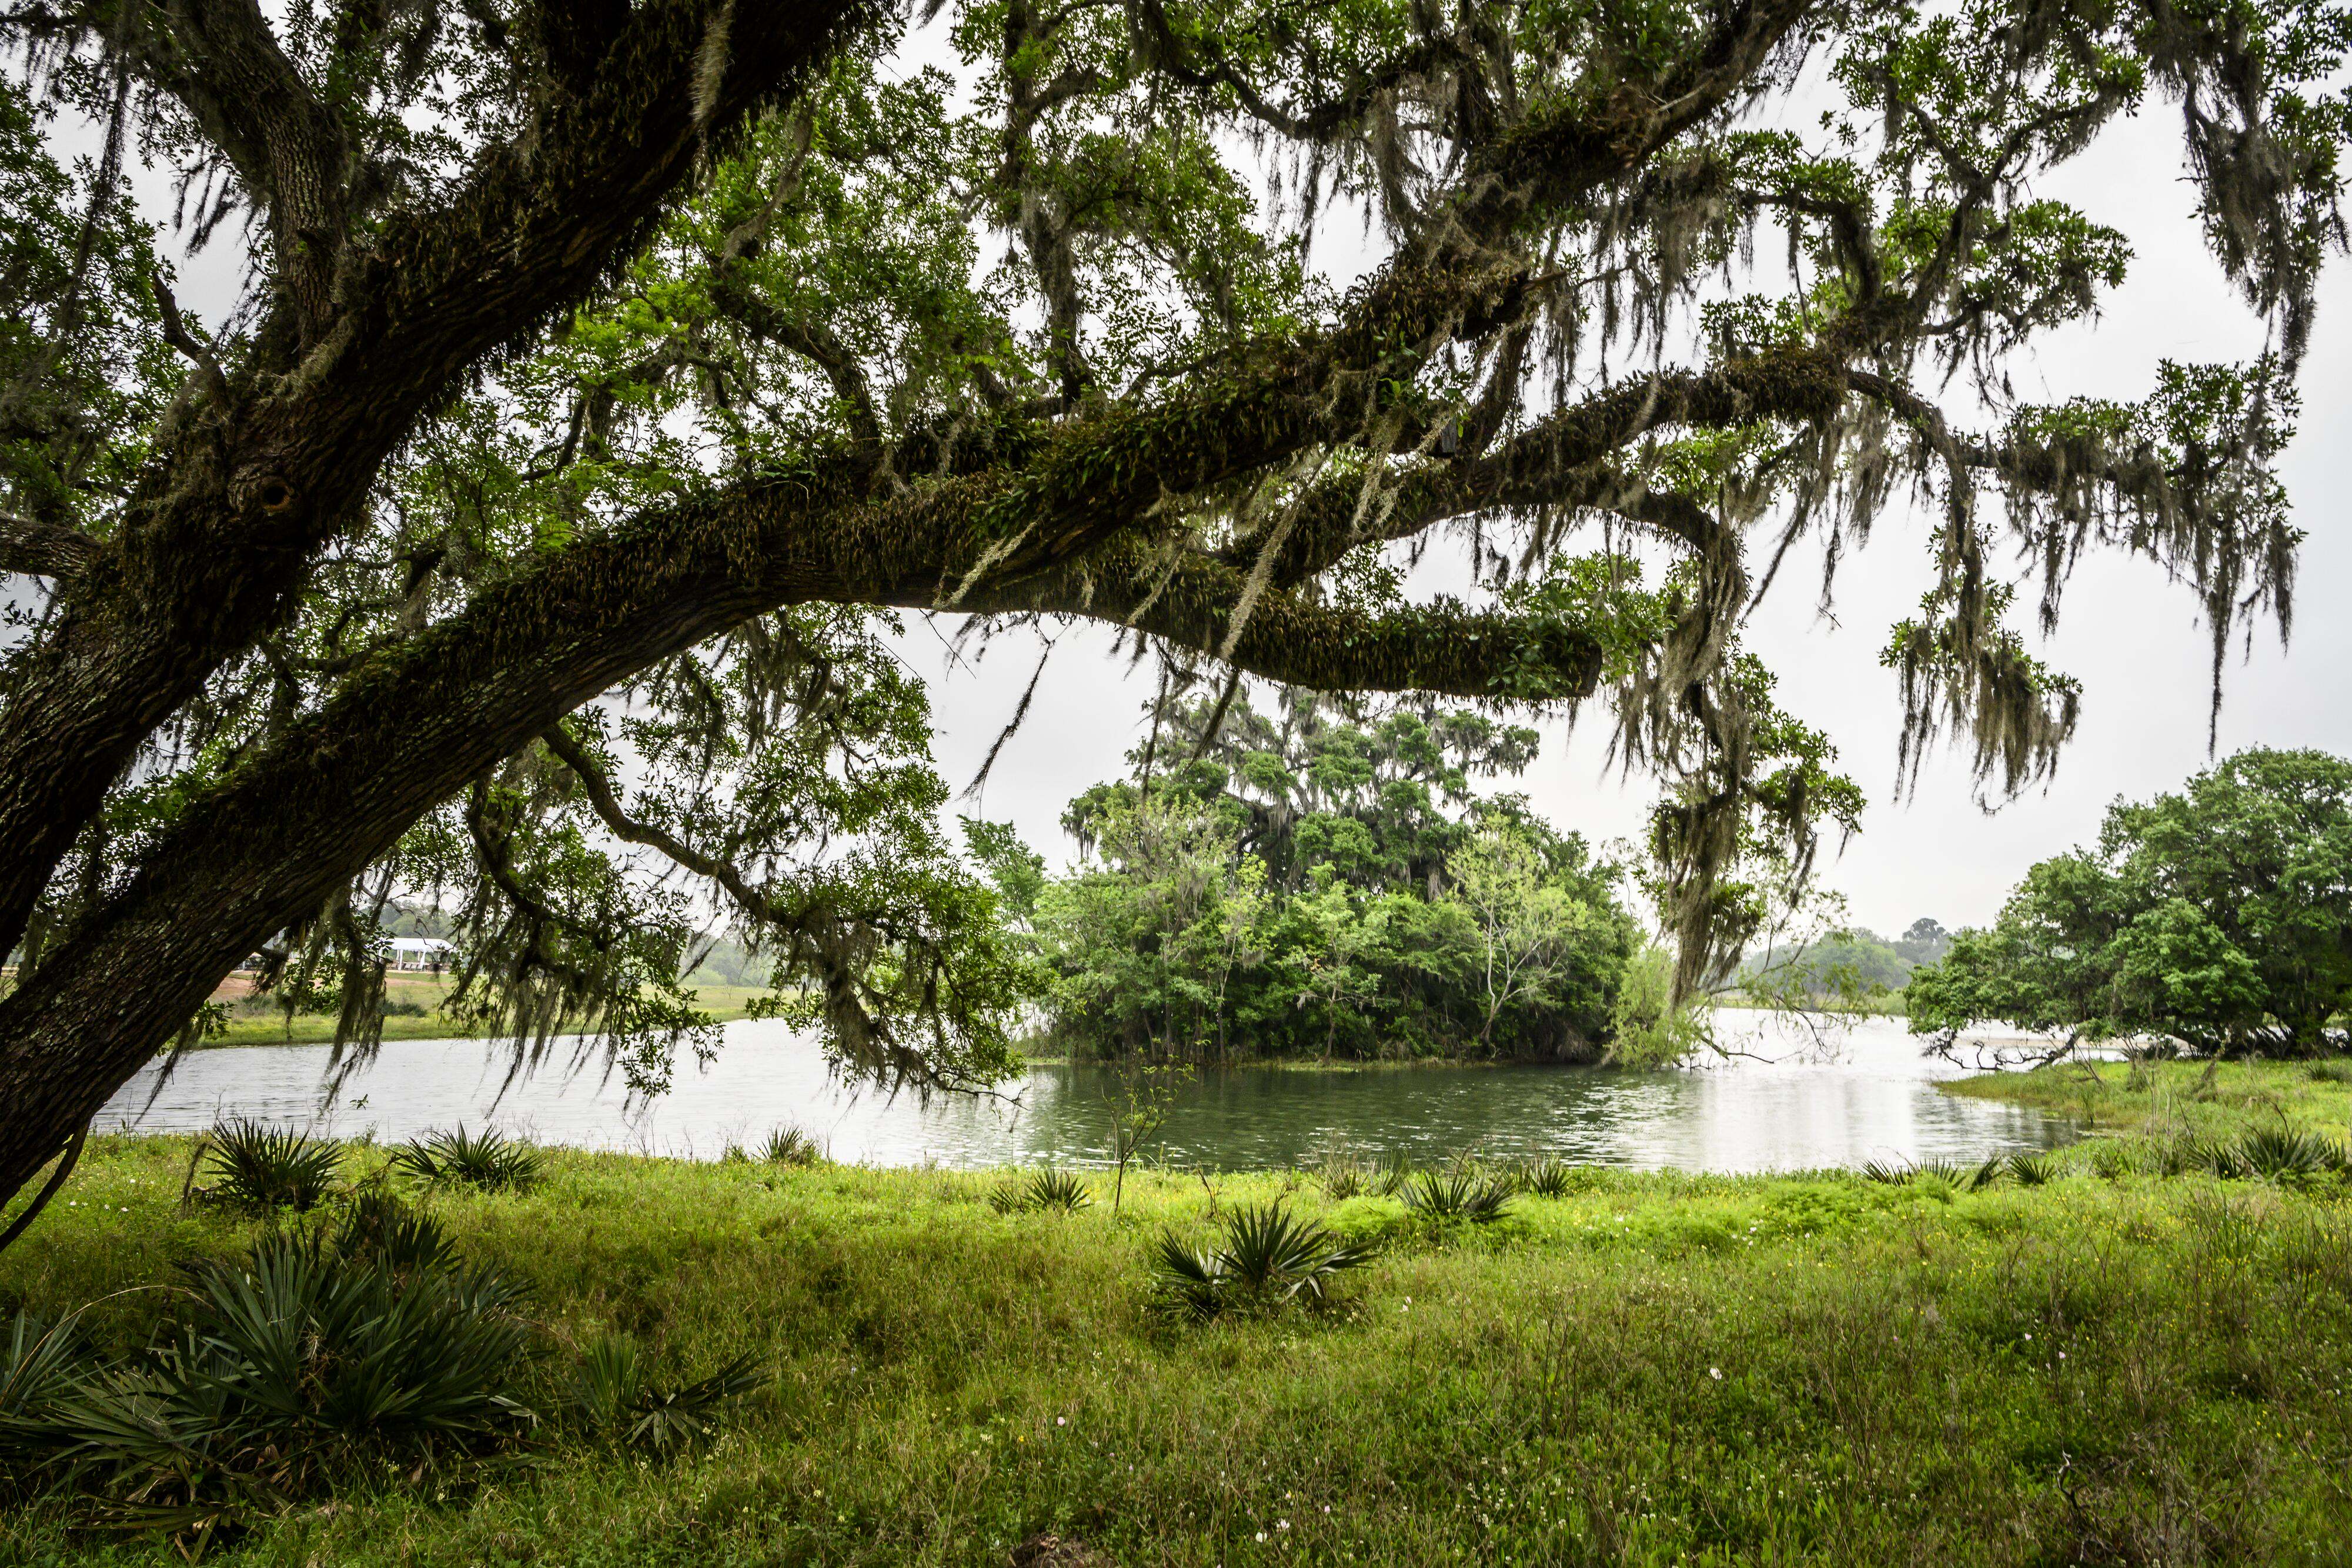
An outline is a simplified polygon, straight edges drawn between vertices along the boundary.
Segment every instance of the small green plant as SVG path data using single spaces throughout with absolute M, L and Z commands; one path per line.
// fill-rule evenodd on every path
M 711 1435 L 719 1411 L 756 1387 L 761 1379 L 754 1357 L 736 1356 L 705 1377 L 678 1385 L 662 1385 L 650 1378 L 635 1339 L 614 1333 L 591 1341 L 564 1388 L 563 1407 L 574 1425 L 593 1436 L 633 1448 L 666 1453 Z
M 1484 1226 L 1504 1218 L 1516 1189 L 1507 1178 L 1489 1178 L 1470 1166 L 1458 1164 L 1445 1172 L 1423 1171 L 1403 1186 L 1401 1195 L 1406 1206 L 1428 1219 L 1442 1221 L 1463 1220 Z
M 2324 1134 L 2280 1125 L 2274 1128 L 2257 1128 L 2243 1137 L 2237 1151 L 2239 1160 L 2251 1174 L 2269 1180 L 2289 1182 L 2311 1179 L 2344 1166 L 2343 1146 Z
M 332 1236 L 332 1250 L 345 1260 L 379 1262 L 397 1274 L 407 1275 L 423 1270 L 449 1270 L 458 1264 L 455 1249 L 436 1219 L 405 1203 L 379 1178 L 370 1178 L 352 1193 L 344 1206 Z
M 1231 1311 L 1276 1307 L 1302 1298 L 1319 1304 L 1335 1277 L 1366 1264 L 1374 1254 L 1371 1246 L 1341 1244 L 1325 1227 L 1294 1217 L 1279 1199 L 1270 1204 L 1242 1206 L 1227 1218 L 1223 1243 L 1198 1249 L 1167 1230 L 1155 1247 L 1153 1265 L 1156 1291 L 1164 1307 L 1195 1321 L 1206 1321 Z
M 2021 1152 L 2009 1156 L 2008 1168 L 2010 1176 L 2022 1187 L 2038 1187 L 2050 1182 L 2056 1175 L 2055 1163 L 2049 1155 Z
M 1520 1189 L 1530 1196 L 1547 1198 L 1560 1198 L 1574 1191 L 1578 1177 L 1576 1167 L 1548 1155 L 1527 1161 L 1514 1173 Z
M 211 1135 L 205 1156 L 213 1181 L 206 1193 L 210 1200 L 255 1216 L 287 1208 L 304 1213 L 323 1201 L 336 1175 L 342 1154 L 335 1144 L 255 1121 L 246 1120 L 218 1125 Z
M 1095 1199 L 1083 1179 L 1072 1173 L 1046 1166 L 1033 1173 L 1026 1178 L 1005 1182 L 991 1194 L 990 1204 L 1000 1214 L 1039 1212 L 1073 1212 L 1089 1206 Z
M 1995 1155 L 1971 1166 L 1953 1160 L 1930 1160 L 1909 1163 L 1866 1162 L 1860 1170 L 1866 1180 L 1885 1185 L 1915 1184 L 1948 1192 L 1975 1192 L 1994 1186 L 2008 1165 L 2002 1157 Z
M 398 1148 L 391 1155 L 392 1166 L 420 1180 L 430 1184 L 460 1186 L 485 1192 L 525 1190 L 536 1182 L 543 1160 L 541 1153 L 524 1141 L 511 1138 L 491 1127 L 470 1134 L 462 1124 L 454 1131 L 430 1133 Z
M 2103 1179 L 2113 1181 L 2131 1174 L 2134 1168 L 2135 1158 L 2133 1150 L 2120 1140 L 2106 1138 L 2094 1141 L 2089 1153 L 2090 1165 L 2094 1173 Z
M 77 1352 L 77 1314 L 71 1313 L 51 1324 L 19 1310 L 0 1339 L 0 1458 L 10 1461 L 0 1473 L 28 1477 L 35 1465 L 56 1445 L 53 1437 L 57 1405 L 71 1391 Z M 10 1489 L 0 1481 L 0 1497 Z
M 1371 1186 L 1371 1176 L 1361 1160 L 1353 1155 L 1335 1152 L 1327 1154 L 1317 1173 L 1317 1178 L 1333 1202 L 1345 1201 L 1363 1195 Z
M 2239 1179 L 2252 1174 L 2239 1147 L 2218 1140 L 2192 1140 L 2183 1151 L 2183 1163 L 2190 1169 L 2200 1170 L 2221 1179 Z
M 1396 1197 L 1412 1178 L 1416 1168 L 1409 1154 L 1399 1150 L 1387 1155 L 1369 1182 L 1372 1190 L 1383 1197 Z
M 2306 1076 L 2312 1081 L 2329 1083 L 2352 1083 L 2352 1060 L 2330 1059 L 2311 1062 L 2305 1069 Z
M 783 1125 L 771 1131 L 762 1147 L 761 1157 L 770 1164 L 805 1167 L 820 1164 L 824 1156 L 818 1142 L 811 1135 L 796 1126 Z

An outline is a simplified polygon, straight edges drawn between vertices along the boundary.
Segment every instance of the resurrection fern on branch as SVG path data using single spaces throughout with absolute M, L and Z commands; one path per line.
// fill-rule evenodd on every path
M 2299 538 L 2278 475 L 2324 263 L 2339 249 L 2347 16 L 2338 0 L 2105 6 L 1608 0 L 1570 7 L 1390 0 L 1343 7 L 1133 0 L 1072 7 L 649 0 L 617 7 L 405 7 L 344 26 L 294 10 L 59 0 L 0 14 L 0 232 L 12 331 L 0 338 L 0 571 L 26 585 L 0 652 L 0 948 L 17 967 L 0 1009 L 0 1199 L 36 1181 L 121 1085 L 202 1028 L 223 978 L 258 955 L 264 991 L 337 1016 L 336 1073 L 362 1063 L 381 1034 L 393 935 L 428 916 L 449 936 L 450 1018 L 508 1040 L 513 1070 L 600 1063 L 645 1093 L 719 1042 L 695 980 L 716 914 L 768 988 L 757 1010 L 810 1030 L 848 1074 L 931 1088 L 993 1082 L 1045 984 L 1015 903 L 943 832 L 928 695 L 892 642 L 919 614 L 960 647 L 1100 623 L 1179 706 L 1212 698 L 1192 747 L 1142 746 L 1137 793 L 1196 762 L 1229 770 L 1260 805 L 1300 798 L 1213 738 L 1246 680 L 1602 722 L 1617 760 L 1658 786 L 1638 872 L 1672 938 L 1671 1004 L 1720 982 L 1864 810 L 1832 737 L 1795 719 L 1739 628 L 1780 570 L 1909 534 L 1928 586 L 1885 644 L 1902 703 L 1886 727 L 1906 780 L 1931 744 L 1956 744 L 1990 803 L 2046 777 L 2093 696 L 2039 656 L 2076 563 L 2095 552 L 2145 559 L 2196 596 L 2214 653 L 2290 614 Z M 2025 355 L 2095 316 L 2134 265 L 2123 234 L 2053 193 L 2105 126 L 2177 113 L 2203 240 L 2270 348 L 2244 364 L 2165 363 L 2136 398 L 2026 395 Z M 175 297 L 176 258 L 200 242 L 243 247 L 236 300 Z M 1308 241 L 1335 213 L 1361 218 L 1372 253 L 1332 271 Z M 126 175 L 131 158 L 167 171 L 187 200 L 153 224 Z M 1413 595 L 1435 550 L 1454 554 L 1459 596 Z M 1780 127 L 1755 112 L 1802 86 L 1809 111 Z

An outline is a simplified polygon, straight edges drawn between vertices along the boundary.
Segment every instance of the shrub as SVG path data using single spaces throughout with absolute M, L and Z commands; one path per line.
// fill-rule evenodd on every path
M 536 1182 L 543 1161 L 541 1153 L 524 1141 L 511 1138 L 491 1127 L 471 1135 L 461 1124 L 454 1132 L 432 1132 L 400 1147 L 391 1156 L 393 1166 L 426 1183 L 462 1186 L 486 1192 L 526 1189 Z
M 16 1314 L 0 1343 L 0 1457 L 12 1462 L 0 1468 L 0 1476 L 28 1474 L 35 1461 L 54 1446 L 54 1418 L 57 1403 L 69 1391 L 76 1351 L 74 1314 L 50 1324 L 20 1311 Z
M 1171 1230 L 1163 1233 L 1154 1251 L 1155 1287 L 1164 1306 L 1196 1321 L 1206 1321 L 1231 1310 L 1276 1307 L 1301 1298 L 1318 1303 L 1325 1301 L 1328 1283 L 1339 1275 L 1364 1265 L 1373 1254 L 1372 1247 L 1343 1244 L 1324 1227 L 1294 1217 L 1279 1199 L 1270 1204 L 1243 1206 L 1227 1217 L 1223 1243 L 1201 1249 L 1188 1245 Z
M 1874 1161 L 1864 1164 L 1861 1173 L 1868 1181 L 1890 1185 L 1915 1184 L 1948 1191 L 1975 1192 L 1994 1186 L 2009 1163 L 1997 1155 L 1972 1166 L 1951 1160 L 1933 1160 L 1905 1164 L 1894 1164 Z
M 247 1119 L 215 1127 L 205 1155 L 214 1184 L 206 1190 L 209 1199 L 250 1214 L 263 1214 L 285 1207 L 307 1212 L 325 1198 L 341 1159 L 341 1150 L 330 1142 Z
M 388 1462 L 418 1474 L 438 1458 L 472 1452 L 520 1434 L 530 1414 L 513 1395 L 531 1329 L 516 1312 L 524 1291 L 491 1271 L 453 1268 L 436 1226 L 417 1216 L 413 1223 L 353 1227 L 336 1239 L 285 1232 L 267 1236 L 241 1263 L 200 1262 L 187 1271 L 192 1314 L 175 1337 L 137 1360 L 77 1375 L 69 1391 L 51 1400 L 41 1434 L 50 1458 L 107 1499 L 116 1522 L 170 1529 L 200 1549 L 217 1530 L 253 1511 L 277 1511 L 341 1476 L 366 1474 Z
M 1317 1173 L 1318 1180 L 1333 1202 L 1343 1202 L 1360 1196 L 1370 1187 L 1371 1178 L 1362 1161 L 1352 1155 L 1333 1153 L 1326 1155 Z
M 2257 1129 L 2246 1134 L 2239 1146 L 2238 1159 L 2250 1173 L 2267 1179 L 2289 1182 L 2311 1178 L 2342 1167 L 2344 1161 L 2343 1148 L 2332 1139 L 2317 1133 L 2281 1126 Z
M 1574 1166 L 1550 1156 L 1541 1156 L 1524 1163 L 1514 1174 L 1520 1189 L 1529 1195 L 1548 1198 L 1565 1197 L 1576 1188 L 1579 1174 Z
M 2236 1179 L 2252 1174 L 2239 1148 L 2217 1140 L 2199 1140 L 2190 1142 L 2184 1152 L 2184 1162 L 2189 1168 L 2201 1170 L 2221 1179 Z
M 1513 1185 L 1506 1178 L 1489 1178 L 1469 1166 L 1458 1166 L 1446 1172 L 1422 1172 L 1403 1186 L 1401 1195 L 1406 1206 L 1429 1219 L 1445 1221 L 1461 1219 L 1482 1225 L 1502 1219 L 1514 1195 Z
M 756 1387 L 761 1379 L 754 1358 L 747 1355 L 730 1360 L 708 1376 L 680 1385 L 664 1385 L 650 1379 L 635 1342 L 625 1334 L 605 1334 L 589 1344 L 565 1388 L 564 1409 L 574 1424 L 589 1434 L 632 1448 L 664 1453 L 709 1436 L 714 1428 L 718 1411 Z
M 2337 1060 L 2325 1060 L 2310 1063 L 2305 1070 L 2307 1077 L 2314 1081 L 2331 1083 L 2352 1083 L 2352 1061 Z
M 1381 1197 L 1396 1197 L 1412 1178 L 1415 1168 L 1409 1154 L 1398 1151 L 1386 1157 L 1369 1184 Z
M 991 1206 L 1000 1214 L 1050 1211 L 1074 1212 L 1093 1203 L 1093 1196 L 1082 1179 L 1074 1174 L 1051 1168 L 1036 1170 L 1027 1179 L 1006 1182 L 991 1194 Z
M 822 1162 L 824 1155 L 816 1140 L 797 1127 L 782 1126 L 771 1131 L 762 1148 L 762 1158 L 772 1164 L 810 1167 Z
M 354 1191 L 343 1210 L 332 1239 L 333 1251 L 345 1260 L 379 1261 L 398 1275 L 425 1270 L 456 1268 L 457 1253 L 437 1221 L 406 1204 L 379 1182 L 371 1182 Z
M 2050 1182 L 2056 1174 L 2055 1163 L 2049 1155 L 2021 1153 L 2011 1155 L 2008 1164 L 2009 1174 L 2021 1186 L 2038 1187 Z

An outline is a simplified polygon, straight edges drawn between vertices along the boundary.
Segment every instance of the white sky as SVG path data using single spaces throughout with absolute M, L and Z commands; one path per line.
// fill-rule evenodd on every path
M 1748 644 L 1780 674 L 1782 702 L 1832 736 L 1872 800 L 1861 836 L 1823 870 L 1861 923 L 1893 933 L 1924 914 L 1953 925 L 1985 922 L 2029 862 L 2091 839 L 2109 801 L 2172 788 L 2205 763 L 2209 647 L 2193 597 L 2145 563 L 2094 559 L 2077 570 L 2062 631 L 2036 651 L 2084 683 L 2084 721 L 2053 783 L 1989 816 L 1978 810 L 1964 755 L 1931 757 L 1910 801 L 1894 800 L 1898 706 L 1893 675 L 1876 664 L 1888 625 L 1910 611 L 1929 581 L 1924 519 L 1897 513 L 1880 520 L 1872 545 L 1842 566 L 1834 622 L 1814 615 L 1819 559 L 1796 551 L 1748 631 Z M 2142 395 L 2159 360 L 2235 361 L 2260 351 L 2262 332 L 2228 290 L 2200 241 L 2181 170 L 2177 111 L 2161 105 L 2122 125 L 2042 188 L 2128 234 L 2137 250 L 2131 278 L 2097 322 L 2065 330 L 2014 375 L 2021 396 Z M 2283 466 L 2306 541 L 2292 646 L 2265 632 L 2227 668 L 2219 753 L 2255 744 L 2352 750 L 2352 710 L 2343 673 L 2352 666 L 2352 628 L 2336 604 L 2352 580 L 2352 537 L 2336 517 L 2352 464 L 2352 289 L 2340 265 L 2328 281 L 2303 380 L 2305 418 Z M 1110 628 L 1076 625 L 1063 633 L 1024 725 L 1001 755 L 982 798 L 951 808 L 1016 823 L 1028 841 L 1058 862 L 1071 852 L 1057 819 L 1069 797 L 1122 769 L 1154 683 L 1153 670 L 1112 655 Z M 953 788 L 969 783 L 1027 684 L 1039 644 L 1026 633 L 1003 636 L 972 664 L 950 661 L 941 640 L 916 622 L 901 647 L 909 663 L 931 680 L 940 765 Z M 1599 842 L 1638 833 L 1654 789 L 1644 778 L 1622 781 L 1603 766 L 1604 717 L 1598 714 L 1575 740 L 1551 722 L 1541 758 L 1518 783 L 1554 821 Z M 241 281 L 242 248 L 233 232 L 180 267 L 182 302 L 217 320 Z M 168 193 L 152 173 L 138 178 L 152 214 L 168 218 Z M 916 55 L 938 59 L 938 44 L 919 39 Z

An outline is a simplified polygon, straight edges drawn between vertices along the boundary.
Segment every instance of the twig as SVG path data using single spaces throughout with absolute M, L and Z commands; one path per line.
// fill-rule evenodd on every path
M 88 1129 L 86 1125 L 78 1130 L 67 1146 L 51 1177 L 27 1207 L 0 1235 L 0 1250 L 4 1250 L 25 1232 L 70 1176 L 86 1142 Z
M 225 415 L 231 403 L 230 392 L 225 373 L 213 353 L 188 330 L 175 299 L 158 269 L 151 272 L 151 283 L 158 306 L 163 340 L 194 364 L 205 382 L 205 388 Z

